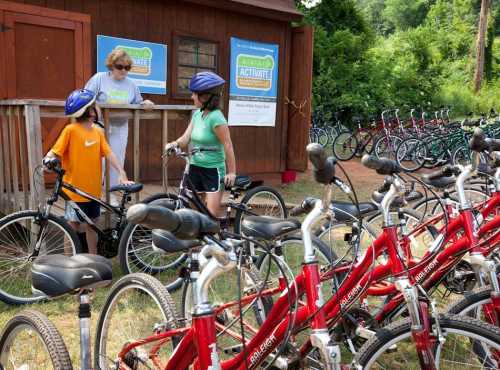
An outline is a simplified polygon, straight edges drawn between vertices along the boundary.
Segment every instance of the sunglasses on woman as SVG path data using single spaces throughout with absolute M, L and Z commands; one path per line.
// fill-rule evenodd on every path
M 118 70 L 122 70 L 125 69 L 126 71 L 130 71 L 131 69 L 131 65 L 124 65 L 118 64 L 114 64 L 114 68 Z

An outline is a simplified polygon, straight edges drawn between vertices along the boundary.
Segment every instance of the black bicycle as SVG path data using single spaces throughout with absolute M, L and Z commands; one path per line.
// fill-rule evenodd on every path
M 187 255 L 183 252 L 169 253 L 151 243 L 151 230 L 143 225 L 129 224 L 125 227 L 119 248 L 119 257 L 121 269 L 127 274 L 141 272 L 153 275 L 165 284 L 169 291 L 173 291 L 181 287 L 182 279 L 177 271 L 179 267 L 183 266 L 187 259 Z M 251 179 L 247 176 L 237 176 L 233 186 L 224 190 L 229 191 L 225 216 L 221 223 L 221 230 L 226 231 L 233 225 L 233 232 L 237 234 L 241 233 L 241 224 L 244 218 L 252 215 L 267 216 L 278 218 L 286 218 L 288 214 L 285 203 L 280 193 L 272 187 L 261 185 L 253 187 Z M 208 152 L 214 150 L 210 148 L 195 148 L 188 153 L 176 148 L 164 154 L 167 158 L 178 157 L 185 161 L 185 166 L 178 193 L 168 193 L 158 194 L 156 203 L 174 210 L 181 208 L 191 208 L 215 218 L 210 212 L 196 191 L 188 176 L 190 168 L 189 157 L 198 152 Z M 247 192 L 239 202 L 238 200 L 243 191 Z M 169 162 L 165 161 L 165 168 Z M 170 262 L 166 265 L 165 260 Z
M 130 237 L 124 234 L 127 225 L 126 216 L 126 205 L 131 199 L 131 194 L 141 191 L 144 185 L 138 183 L 127 185 L 118 185 L 111 188 L 110 192 L 122 192 L 122 198 L 117 208 L 63 181 L 63 177 L 65 172 L 57 158 L 45 161 L 45 167 L 57 175 L 53 192 L 44 205 L 40 206 L 38 210 L 28 210 L 16 212 L 6 216 L 0 220 L 0 286 L 0 300 L 8 304 L 23 304 L 32 303 L 48 298 L 41 293 L 32 291 L 31 276 L 30 270 L 33 260 L 39 256 L 49 254 L 64 254 L 68 256 L 83 252 L 82 245 L 76 232 L 63 217 L 56 216 L 51 211 L 53 205 L 61 198 L 70 203 L 81 221 L 86 223 L 98 234 L 98 253 L 109 258 L 116 256 L 121 237 Z M 86 199 L 95 201 L 109 213 L 111 219 L 110 226 L 102 228 L 94 223 L 62 189 L 66 189 Z M 144 200 L 145 204 L 162 196 L 155 195 Z

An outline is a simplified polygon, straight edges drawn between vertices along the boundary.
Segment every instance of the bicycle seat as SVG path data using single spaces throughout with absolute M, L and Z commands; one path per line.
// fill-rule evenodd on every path
M 186 251 L 190 249 L 201 245 L 201 242 L 198 240 L 180 240 L 175 237 L 171 232 L 165 230 L 159 229 L 153 229 L 152 234 L 152 240 L 153 246 L 162 250 L 167 253 L 172 253 L 182 251 Z
M 450 187 L 450 186 L 455 184 L 456 180 L 457 179 L 453 176 L 443 177 L 436 179 L 429 179 L 427 175 L 425 175 L 425 174 L 421 176 L 421 180 L 426 184 L 439 189 L 444 189 Z
M 123 191 L 129 193 L 135 193 L 141 191 L 143 188 L 143 184 L 141 183 L 133 183 L 135 184 L 128 185 L 122 184 L 114 186 L 113 186 L 110 188 L 110 192 L 121 191 Z
M 237 175 L 235 179 L 235 184 L 231 187 L 226 187 L 226 190 L 246 190 L 251 184 L 251 180 L 249 176 L 243 175 Z
M 407 202 L 411 202 L 422 198 L 423 196 L 422 192 L 416 191 L 414 190 L 404 196 L 404 198 L 399 196 L 395 198 L 391 205 L 391 208 L 400 208 L 405 206 Z M 378 191 L 374 191 L 372 194 L 372 199 L 375 203 L 380 204 L 386 194 Z
M 352 221 L 353 217 L 358 219 L 360 216 L 364 217 L 370 213 L 378 210 L 378 206 L 371 202 L 360 202 L 359 207 L 360 213 L 358 213 L 358 210 L 355 204 L 347 202 L 335 201 L 331 202 L 330 206 L 333 210 L 335 214 L 335 219 L 339 221 Z
M 32 277 L 32 288 L 43 293 L 49 297 L 54 297 L 69 293 L 76 293 L 77 289 L 88 288 L 92 288 L 107 285 L 112 281 L 112 271 L 111 262 L 104 257 L 98 255 L 84 254 L 80 254 L 70 257 L 58 254 L 40 256 L 34 261 L 31 269 Z
M 283 235 L 300 229 L 301 223 L 295 219 L 283 219 L 264 216 L 250 216 L 244 218 L 241 227 L 242 233 L 246 236 L 269 240 L 277 238 Z

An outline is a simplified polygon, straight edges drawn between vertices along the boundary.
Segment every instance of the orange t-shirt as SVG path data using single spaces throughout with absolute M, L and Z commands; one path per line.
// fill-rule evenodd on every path
M 101 197 L 102 179 L 102 157 L 110 154 L 111 150 L 102 131 L 94 126 L 88 128 L 79 123 L 71 123 L 65 127 L 56 142 L 51 151 L 62 158 L 62 167 L 65 171 L 63 180 L 77 188 L 96 197 Z M 85 202 L 89 200 L 69 191 L 64 190 L 67 195 L 73 200 L 77 202 Z

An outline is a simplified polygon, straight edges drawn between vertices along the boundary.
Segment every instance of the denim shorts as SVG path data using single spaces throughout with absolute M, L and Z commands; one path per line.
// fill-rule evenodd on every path
M 75 202 L 82 211 L 91 219 L 97 219 L 100 215 L 100 206 L 98 202 L 92 200 L 88 202 Z M 83 218 L 81 218 L 69 201 L 65 203 L 65 220 L 73 222 L 84 222 Z

